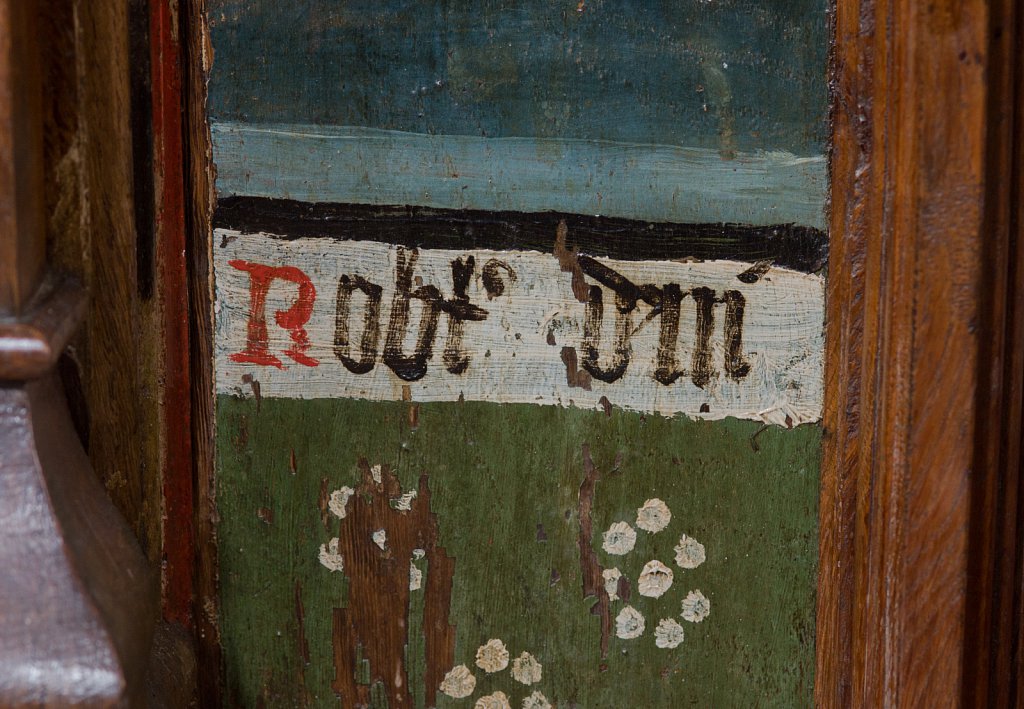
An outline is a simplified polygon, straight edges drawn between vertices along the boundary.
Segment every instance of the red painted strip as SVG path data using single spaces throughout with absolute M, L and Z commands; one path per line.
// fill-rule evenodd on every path
M 159 296 L 164 315 L 164 416 L 162 425 L 166 447 L 163 474 L 163 555 L 162 598 L 164 617 L 192 627 L 193 572 L 195 549 L 190 390 L 189 319 L 186 263 L 184 162 L 183 147 L 181 49 L 177 17 L 179 0 L 150 0 L 150 25 L 154 158 L 156 198 L 156 223 Z

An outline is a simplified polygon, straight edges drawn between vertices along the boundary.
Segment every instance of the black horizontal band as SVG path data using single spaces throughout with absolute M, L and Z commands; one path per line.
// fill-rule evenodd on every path
M 733 260 L 754 263 L 764 261 L 776 266 L 812 273 L 824 270 L 827 260 L 827 235 L 818 229 L 791 224 L 760 226 L 713 223 L 685 224 L 661 223 L 574 214 L 442 209 L 422 207 L 316 203 L 255 197 L 228 197 L 218 202 L 214 217 L 214 227 L 250 233 L 264 232 L 283 239 L 314 238 L 373 241 L 420 248 L 475 249 L 552 252 L 560 222 L 566 222 L 565 247 L 582 254 L 626 260 Z

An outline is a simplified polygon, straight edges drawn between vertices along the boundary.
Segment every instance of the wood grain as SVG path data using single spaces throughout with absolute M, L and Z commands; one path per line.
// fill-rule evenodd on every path
M 39 238 L 43 223 L 43 202 L 42 135 L 38 16 L 36 4 L 5 0 L 0 5 L 0 313 L 9 312 L 18 313 L 26 306 L 41 281 L 45 264 L 45 241 Z
M 199 693 L 208 707 L 220 704 L 223 672 L 217 614 L 217 585 L 216 490 L 214 478 L 214 422 L 212 276 L 211 243 L 214 194 L 211 140 L 206 117 L 206 81 L 213 57 L 206 20 L 205 0 L 195 0 L 184 5 L 178 19 L 182 24 L 186 128 L 184 158 L 186 189 L 189 206 L 186 226 L 190 328 L 192 440 L 196 533 L 194 618 L 199 667 Z
M 1002 472 L 992 454 L 997 429 L 1014 426 L 1011 410 L 993 418 L 989 403 L 1000 390 L 1004 339 L 1009 243 L 1006 230 L 991 232 L 992 189 L 1005 175 L 989 152 L 996 88 L 985 80 L 1009 53 L 992 48 L 990 30 L 1000 3 L 938 2 L 926 6 L 901 0 L 838 3 L 833 61 L 834 117 L 832 224 L 826 368 L 826 446 L 822 482 L 816 702 L 822 706 L 940 706 L 985 703 L 992 595 L 989 551 L 993 536 L 978 519 L 991 514 Z

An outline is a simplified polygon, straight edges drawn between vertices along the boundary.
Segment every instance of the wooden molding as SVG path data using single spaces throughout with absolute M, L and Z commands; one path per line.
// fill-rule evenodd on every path
M 28 380 L 40 377 L 51 371 L 82 318 L 86 305 L 85 292 L 79 284 L 72 280 L 65 280 L 53 285 L 44 287 L 20 318 L 0 319 L 0 380 Z
M 156 607 L 156 576 L 143 557 L 135 539 L 92 472 L 72 426 L 60 388 L 51 376 L 20 386 L 0 386 L 0 518 L 0 565 L 5 570 L 0 576 L 0 703 L 4 706 L 123 706 L 140 699 Z
M 988 674 L 993 625 L 995 538 L 988 520 L 997 518 L 998 489 L 1015 481 L 1016 469 L 1000 464 L 999 443 L 1020 434 L 1019 402 L 1000 398 L 1012 383 L 1004 377 L 1007 354 L 1021 350 L 1020 330 L 1008 326 L 1007 312 L 1019 312 L 1021 296 L 1015 236 L 1009 228 L 994 228 L 1007 201 L 997 195 L 1010 174 L 993 146 L 1002 117 L 998 102 L 1014 103 L 994 78 L 1013 70 L 1015 55 L 1001 46 L 1012 38 L 1012 3 L 963 0 L 923 4 L 905 0 L 858 0 L 837 4 L 833 63 L 834 111 L 824 464 L 822 477 L 816 704 L 823 706 L 912 706 L 983 705 L 995 678 Z

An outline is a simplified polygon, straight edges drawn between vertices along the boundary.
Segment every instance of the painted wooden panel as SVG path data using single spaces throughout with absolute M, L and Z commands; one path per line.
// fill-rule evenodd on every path
M 225 703 L 243 706 L 444 707 L 553 707 L 802 706 L 811 702 L 823 355 L 827 3 L 808 0 L 763 2 L 364 2 L 218 0 L 209 3 L 214 60 L 208 96 L 218 195 L 213 234 L 219 596 L 217 614 L 225 664 Z

